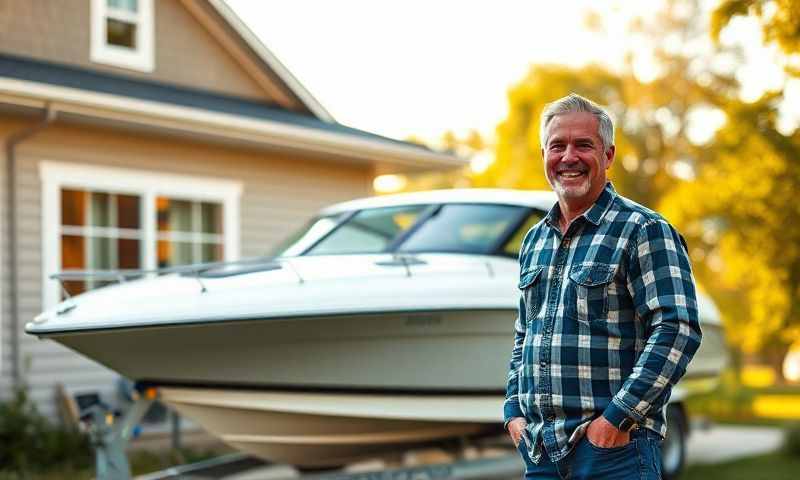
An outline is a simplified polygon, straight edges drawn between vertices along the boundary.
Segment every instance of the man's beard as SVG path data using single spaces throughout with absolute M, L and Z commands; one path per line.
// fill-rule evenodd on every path
M 548 177 L 548 182 L 559 198 L 579 198 L 587 195 L 591 187 L 591 183 L 588 177 L 580 185 L 576 186 L 565 187 L 558 179 L 552 179 Z

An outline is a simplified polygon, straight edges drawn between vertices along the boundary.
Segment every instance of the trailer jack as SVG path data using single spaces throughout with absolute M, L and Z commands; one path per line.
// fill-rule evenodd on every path
M 99 405 L 94 405 L 88 409 L 87 414 L 90 418 L 89 435 L 95 452 L 96 480 L 129 480 L 131 476 L 130 466 L 125 451 L 133 435 L 134 429 L 157 398 L 157 391 L 152 387 L 139 392 L 133 404 L 120 418 L 116 418 L 106 409 Z

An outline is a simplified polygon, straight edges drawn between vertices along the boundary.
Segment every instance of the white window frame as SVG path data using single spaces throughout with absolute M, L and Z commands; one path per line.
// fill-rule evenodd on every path
M 154 12 L 154 0 L 138 0 L 138 13 L 133 13 L 108 7 L 106 0 L 92 0 L 91 9 L 91 46 L 90 57 L 93 62 L 100 63 L 147 72 L 151 72 L 155 69 L 154 47 L 155 43 Z M 107 25 L 105 20 L 109 17 L 136 24 L 136 49 L 130 49 L 107 43 Z
M 68 188 L 137 195 L 141 197 L 142 219 L 141 232 L 143 269 L 157 269 L 157 221 L 156 198 L 160 196 L 220 203 L 223 209 L 223 249 L 224 261 L 234 261 L 240 259 L 240 205 L 243 186 L 239 181 L 189 175 L 159 173 L 154 171 L 58 162 L 44 160 L 39 163 L 39 171 L 42 184 L 42 293 L 44 310 L 60 302 L 61 288 L 58 281 L 48 279 L 51 274 L 61 271 L 61 253 L 60 238 L 62 230 L 61 205 L 61 189 Z

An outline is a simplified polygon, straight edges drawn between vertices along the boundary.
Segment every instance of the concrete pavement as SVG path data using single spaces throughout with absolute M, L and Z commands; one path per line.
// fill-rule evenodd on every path
M 703 464 L 718 463 L 743 457 L 768 453 L 779 449 L 783 441 L 783 434 L 781 429 L 773 427 L 715 425 L 705 429 L 694 428 L 691 433 L 687 449 L 688 463 L 693 464 Z
M 749 456 L 769 453 L 780 448 L 783 441 L 782 429 L 770 427 L 714 425 L 705 427 L 695 424 L 689 439 L 687 450 L 689 464 L 709 464 L 723 462 Z M 265 465 L 226 475 L 212 477 L 227 480 L 258 480 L 298 478 L 298 472 L 294 469 L 285 465 Z M 349 472 L 382 470 L 382 466 L 374 464 L 363 464 Z M 203 476 L 190 476 L 184 478 L 211 478 Z

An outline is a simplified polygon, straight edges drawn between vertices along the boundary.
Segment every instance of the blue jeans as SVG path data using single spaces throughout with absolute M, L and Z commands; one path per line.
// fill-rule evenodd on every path
M 631 441 L 627 445 L 610 448 L 602 448 L 591 444 L 585 436 L 580 440 L 567 457 L 555 463 L 551 462 L 545 453 L 537 465 L 530 461 L 525 440 L 521 441 L 518 447 L 526 466 L 524 479 L 581 480 L 585 479 L 598 480 L 636 479 L 641 480 L 661 480 L 661 439 L 659 435 L 647 429 L 640 429 L 631 433 Z

